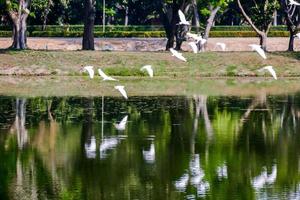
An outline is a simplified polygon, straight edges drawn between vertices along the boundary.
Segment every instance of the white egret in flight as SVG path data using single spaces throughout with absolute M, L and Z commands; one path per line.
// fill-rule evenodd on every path
M 182 25 L 180 24 L 185 25 L 190 25 L 190 24 L 186 19 L 184 13 L 180 10 L 178 10 L 178 13 L 180 21 L 179 24 Z
M 289 0 L 289 5 L 293 5 L 300 6 L 300 3 L 294 0 Z
M 91 79 L 95 78 L 94 77 L 94 71 L 93 66 L 85 66 L 83 69 L 83 71 L 87 71 Z
M 174 56 L 180 60 L 185 61 L 183 62 L 187 62 L 186 58 L 184 57 L 183 57 L 182 53 L 180 53 L 172 48 L 170 48 L 170 52 L 172 53 L 172 56 Z
M 217 45 L 215 46 L 219 46 L 222 50 L 223 51 L 227 50 L 226 49 L 226 44 L 224 43 L 219 42 L 215 44 Z
M 151 65 L 147 65 L 143 66 L 140 70 L 142 71 L 146 70 L 150 77 L 152 78 L 154 73 Z
M 187 43 L 189 44 L 195 54 L 198 53 L 198 48 L 196 42 L 191 42 Z
M 128 118 L 128 115 L 126 115 L 118 124 L 114 124 L 115 128 L 119 131 L 124 131 L 125 130 Z
M 260 45 L 252 44 L 248 45 L 252 48 L 252 50 L 257 52 L 262 58 L 266 59 L 267 58 L 265 52 L 261 47 Z
M 129 99 L 128 98 L 127 94 L 124 88 L 124 86 L 119 85 L 114 87 L 114 88 L 120 92 L 123 96 L 125 99 Z
M 112 81 L 117 81 L 117 80 L 111 77 L 106 75 L 101 69 L 98 69 L 99 76 L 100 75 L 103 79 L 103 81 L 107 81 L 105 80 Z
M 271 75 L 272 75 L 275 80 L 277 80 L 277 76 L 275 71 L 272 66 L 268 66 L 264 67 L 258 70 L 260 72 L 265 71 L 265 70 L 269 71 Z
M 192 38 L 197 41 L 201 41 L 199 40 L 203 38 L 201 37 L 203 36 L 195 34 L 188 32 L 186 35 L 190 38 Z

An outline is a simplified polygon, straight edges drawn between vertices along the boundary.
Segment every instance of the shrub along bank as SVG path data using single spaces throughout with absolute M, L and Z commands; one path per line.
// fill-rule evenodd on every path
M 121 38 L 123 37 L 126 38 L 136 37 L 141 38 L 157 38 L 166 37 L 165 32 L 163 31 L 116 31 L 100 32 L 96 31 L 95 33 L 95 37 Z M 35 31 L 29 32 L 29 30 L 27 36 L 32 37 L 82 37 L 83 32 L 81 31 Z M 253 31 L 211 31 L 210 33 L 210 37 L 255 37 L 258 35 Z M 271 32 L 267 35 L 270 37 L 288 37 L 290 32 L 286 31 L 269 31 Z M 0 31 L 0 37 L 11 37 L 12 35 L 12 31 Z

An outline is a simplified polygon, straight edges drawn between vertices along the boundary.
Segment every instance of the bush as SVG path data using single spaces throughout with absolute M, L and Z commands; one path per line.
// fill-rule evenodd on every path
M 114 32 L 104 32 L 106 33 L 100 32 L 94 32 L 95 37 L 107 37 L 111 38 L 126 37 L 124 38 L 136 37 L 145 38 L 154 37 L 158 38 L 159 37 L 165 37 L 165 32 L 161 31 L 145 31 L 147 32 L 138 31 L 132 32 L 134 31 L 116 31 Z M 83 33 L 82 31 L 71 31 L 67 32 L 47 31 L 34 31 L 31 33 L 29 33 L 29 36 L 34 37 L 82 37 Z
M 12 35 L 12 31 L 0 31 L 0 37 L 11 37 Z
M 214 26 L 213 28 L 212 26 L 212 31 L 253 31 L 252 27 L 250 26 Z M 272 26 L 270 30 L 271 31 L 287 31 L 287 27 L 285 25 L 281 25 L 279 26 Z
M 257 37 L 258 35 L 253 31 L 211 31 L 210 33 L 210 37 Z M 289 37 L 289 32 L 287 31 L 271 31 L 268 35 L 268 37 Z
M 105 25 L 106 32 L 132 31 L 136 32 L 137 31 L 164 31 L 164 27 L 160 25 L 142 25 L 136 26 L 132 25 L 128 26 L 120 25 L 107 25 L 106 27 Z M 45 31 L 64 32 L 72 32 L 83 31 L 84 26 L 82 25 L 47 25 Z M 214 26 L 216 27 L 212 27 L 212 31 L 253 31 L 253 29 L 249 26 Z M 27 27 L 28 32 L 31 33 L 35 31 L 43 31 L 42 29 L 42 25 L 32 25 Z M 275 26 L 271 27 L 271 31 L 286 31 L 288 27 L 281 25 L 279 26 Z M 0 26 L 0 31 L 11 31 L 11 26 Z M 95 25 L 95 32 L 102 32 L 103 25 Z M 196 27 L 192 27 L 192 31 L 196 31 Z M 203 25 L 200 29 L 202 32 L 204 29 Z
M 113 31 L 102 33 L 104 32 L 95 31 L 94 35 L 97 37 L 120 38 L 124 37 L 125 38 L 137 37 L 140 38 L 162 38 L 166 37 L 165 32 L 163 31 Z M 82 31 L 31 31 L 33 32 L 28 32 L 28 36 L 31 37 L 82 37 L 83 33 Z M 253 31 L 211 31 L 210 33 L 210 37 L 257 37 L 257 34 Z M 289 32 L 287 31 L 271 31 L 268 36 L 271 37 L 289 37 Z M 11 37 L 12 33 L 11 31 L 0 31 L 0 37 Z

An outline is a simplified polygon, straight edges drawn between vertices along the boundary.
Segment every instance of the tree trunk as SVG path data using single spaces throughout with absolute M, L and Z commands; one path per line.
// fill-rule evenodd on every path
M 292 51 L 290 52 L 294 51 L 294 38 L 295 40 L 294 32 L 292 31 L 290 31 L 290 35 L 289 42 L 288 51 Z
M 19 2 L 19 6 L 17 11 L 13 10 L 11 10 L 8 12 L 11 19 L 13 23 L 13 42 L 11 46 L 11 48 L 16 49 L 26 49 L 27 47 L 27 38 L 26 36 L 27 24 L 26 22 L 30 11 L 26 8 L 29 7 L 30 1 L 20 0 Z M 9 5 L 11 4 L 10 0 L 7 0 L 6 2 L 8 6 Z
M 52 4 L 52 0 L 48 0 L 48 2 L 47 6 L 45 10 L 43 22 L 42 30 L 45 31 L 46 29 L 46 27 L 48 15 L 50 11 L 50 7 Z
M 212 27 L 214 24 L 215 19 L 216 15 L 220 8 L 221 7 L 218 7 L 214 8 L 210 7 L 210 15 L 208 19 L 207 20 L 206 27 L 204 33 L 203 38 L 207 40 L 209 37 L 210 31 Z M 203 45 L 202 46 L 199 42 L 198 45 L 197 44 L 199 50 L 204 50 L 204 48 L 207 43 Z
M 221 7 L 217 7 L 215 8 L 210 8 L 210 12 L 211 12 L 206 24 L 206 26 L 204 34 L 204 39 L 208 39 L 209 35 L 211 29 L 214 24 L 216 15 L 220 8 Z
M 261 48 L 265 51 L 267 50 L 267 34 L 265 33 L 261 33 L 263 34 L 259 35 Z
M 193 7 L 194 17 L 193 15 L 194 19 L 194 24 L 196 28 L 196 32 L 199 33 L 200 29 L 200 19 L 198 11 L 197 2 L 196 0 L 192 0 Z
M 24 16 L 22 15 L 19 20 L 13 21 L 13 43 L 11 47 L 11 48 L 16 49 L 26 49 L 27 47 L 27 38 L 26 34 L 27 26 L 26 22 L 27 16 Z
M 240 9 L 242 13 L 242 14 L 246 20 L 258 35 L 259 35 L 261 48 L 266 51 L 267 45 L 267 35 L 270 29 L 272 22 L 269 23 L 263 30 L 259 30 L 259 28 L 255 25 L 251 19 L 247 14 L 244 9 L 240 1 L 241 0 L 237 0 L 238 6 Z
M 273 25 L 276 26 L 278 25 L 277 18 L 277 10 L 275 10 L 274 14 L 274 18 Z
M 95 0 L 84 0 L 85 17 L 84 24 L 84 31 L 83 36 L 82 49 L 85 50 L 94 50 L 94 30 L 95 12 Z
M 124 25 L 127 26 L 128 26 L 128 21 L 129 15 L 128 17 L 129 13 L 129 11 L 128 4 L 125 8 L 125 21 Z

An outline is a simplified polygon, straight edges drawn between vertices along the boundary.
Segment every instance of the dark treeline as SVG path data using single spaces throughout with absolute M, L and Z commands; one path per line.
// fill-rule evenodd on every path
M 106 0 L 105 11 L 106 15 L 106 25 L 161 25 L 159 10 L 160 9 L 159 0 L 141 0 L 137 1 L 123 0 Z M 52 25 L 83 24 L 84 22 L 83 15 L 84 17 L 84 2 L 79 0 L 72 0 L 68 1 L 64 0 L 33 0 L 31 7 L 31 13 L 28 19 L 28 25 L 44 25 L 42 24 Z M 241 25 L 245 22 L 240 13 L 237 3 L 232 1 L 228 3 L 228 7 L 223 12 L 219 12 L 215 22 L 216 25 Z M 12 23 L 6 11 L 6 4 L 0 0 L 0 25 L 8 25 Z M 103 25 L 103 0 L 96 0 L 96 16 L 95 25 Z M 209 11 L 200 4 L 197 6 L 197 10 L 201 24 L 205 25 Z M 284 24 L 285 21 L 284 17 L 284 13 L 280 11 L 277 14 L 277 24 Z M 195 26 L 195 21 L 191 15 L 190 18 Z
M 27 49 L 26 38 L 27 24 L 34 25 L 43 25 L 44 30 L 48 24 L 55 25 L 84 24 L 83 45 L 83 49 L 88 50 L 94 50 L 94 25 L 100 24 L 115 25 L 160 25 L 164 27 L 168 41 L 166 46 L 166 50 L 173 48 L 180 50 L 182 42 L 187 40 L 186 33 L 190 30 L 191 26 L 195 26 L 197 34 L 201 34 L 204 39 L 208 39 L 211 28 L 216 25 L 250 25 L 260 38 L 260 44 L 263 49 L 267 50 L 266 41 L 271 25 L 286 24 L 290 33 L 289 51 L 293 51 L 294 38 L 300 28 L 299 17 L 299 10 L 297 6 L 289 4 L 287 0 L 265 0 L 257 1 L 235 0 L 132 0 L 83 0 L 85 1 L 76 0 L 0 0 L 0 24 L 5 25 L 11 25 L 13 32 L 13 43 L 11 47 L 15 49 Z M 183 12 L 190 24 L 179 24 L 178 10 Z

